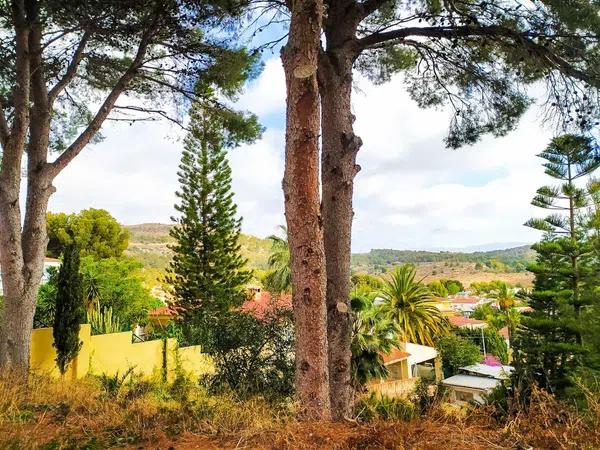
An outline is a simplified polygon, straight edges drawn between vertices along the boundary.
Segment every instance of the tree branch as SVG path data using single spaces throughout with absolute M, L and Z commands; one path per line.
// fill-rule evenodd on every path
M 12 18 L 15 31 L 15 51 L 16 55 L 15 70 L 16 83 L 11 95 L 14 105 L 12 123 L 8 135 L 0 168 L 0 180 L 9 179 L 8 183 L 13 184 L 21 178 L 21 162 L 26 139 L 29 121 L 30 82 L 29 29 L 26 17 L 24 1 L 13 1 L 12 6 Z M 4 115 L 2 121 L 8 126 Z
M 143 62 L 152 37 L 158 26 L 157 19 L 153 23 L 142 37 L 135 57 L 128 69 L 122 75 L 106 98 L 94 117 L 83 132 L 74 141 L 51 165 L 50 173 L 52 178 L 56 177 L 83 149 L 90 141 L 99 130 L 104 122 L 108 117 L 120 95 L 124 92 L 129 84 L 136 76 Z
M 64 75 L 50 91 L 48 95 L 48 99 L 50 106 L 54 103 L 57 97 L 72 80 L 75 76 L 78 68 L 84 56 L 84 50 L 92 33 L 86 30 L 83 35 L 71 60 Z
M 408 27 L 379 33 L 375 33 L 357 40 L 355 45 L 357 53 L 382 43 L 394 41 L 401 41 L 409 37 L 420 37 L 452 39 L 452 38 L 477 36 L 500 37 L 508 38 L 514 42 L 519 43 L 538 55 L 541 60 L 545 61 L 548 66 L 559 69 L 564 73 L 571 77 L 597 87 L 600 86 L 600 80 L 591 77 L 545 47 L 535 42 L 531 38 L 537 35 L 530 33 L 519 33 L 505 27 L 493 25 L 480 27 L 476 26 L 432 27 Z

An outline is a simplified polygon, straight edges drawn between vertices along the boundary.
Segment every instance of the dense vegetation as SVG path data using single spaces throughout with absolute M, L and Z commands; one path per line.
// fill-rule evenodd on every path
M 471 263 L 480 264 L 480 270 L 501 271 L 524 271 L 526 264 L 535 258 L 535 253 L 530 246 L 522 246 L 509 249 L 470 253 L 443 251 L 438 252 L 405 250 L 381 249 L 374 249 L 367 253 L 352 254 L 352 265 L 355 270 L 364 270 L 377 273 L 387 270 L 391 266 L 399 264 L 432 262 L 449 263 Z

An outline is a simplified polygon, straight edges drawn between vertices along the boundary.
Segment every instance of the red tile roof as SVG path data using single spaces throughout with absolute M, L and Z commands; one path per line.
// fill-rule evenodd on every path
M 506 327 L 501 328 L 498 332 L 504 339 L 509 339 L 509 332 L 508 327 L 504 326 Z
M 387 354 L 381 355 L 383 356 L 384 364 L 388 364 L 396 361 L 405 359 L 409 357 L 410 353 L 401 350 L 397 348 L 394 348 L 390 353 L 386 355 Z
M 251 314 L 260 319 L 264 317 L 268 313 L 275 311 L 277 309 L 292 310 L 292 296 L 289 294 L 275 295 L 266 291 L 262 291 L 259 298 L 248 300 L 242 305 L 242 310 Z
M 459 296 L 460 297 L 455 297 L 450 300 L 454 304 L 475 304 L 479 303 L 479 299 L 475 297 Z
M 173 316 L 177 313 L 168 306 L 161 306 L 148 311 L 148 316 Z
M 451 324 L 456 327 L 465 327 L 469 326 L 486 324 L 486 322 L 481 320 L 473 319 L 461 316 L 451 316 L 448 318 Z

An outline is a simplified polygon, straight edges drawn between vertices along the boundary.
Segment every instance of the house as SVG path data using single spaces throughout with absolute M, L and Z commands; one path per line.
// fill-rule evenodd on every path
M 46 257 L 44 260 L 44 265 L 42 277 L 41 282 L 43 284 L 49 281 L 50 272 L 50 268 L 59 268 L 61 263 L 59 259 Z M 2 275 L 0 270 L 0 295 L 3 295 L 3 284 L 1 281 Z
M 258 289 L 253 292 L 251 298 L 243 303 L 241 310 L 250 314 L 259 319 L 265 318 L 268 314 L 278 310 L 292 310 L 292 298 L 291 294 L 287 294 L 275 295 L 267 291 Z
M 485 359 L 484 363 L 480 363 L 460 368 L 459 373 L 440 381 L 450 391 L 450 401 L 459 403 L 462 402 L 475 402 L 479 404 L 485 403 L 485 396 L 489 394 L 502 383 L 509 379 L 511 372 L 515 369 L 511 366 L 504 366 L 495 359 Z
M 162 328 L 166 327 L 177 314 L 175 310 L 174 310 L 168 306 L 162 306 L 149 310 L 147 314 L 149 322 L 150 328 Z
M 416 384 L 420 378 L 429 378 L 436 381 L 441 379 L 441 363 L 437 350 L 432 347 L 405 342 L 400 344 L 398 348 L 393 349 L 389 354 L 383 355 L 384 362 L 389 374 L 387 378 L 371 381 L 367 387 L 370 391 L 378 392 L 391 397 L 404 397 L 411 394 L 414 391 Z
M 451 304 L 451 308 L 455 311 L 466 317 L 470 317 L 474 310 L 480 305 L 493 302 L 493 299 L 490 299 L 482 297 L 469 296 L 459 295 L 454 296 L 450 296 L 449 299 Z
M 462 316 L 449 316 L 448 320 L 452 326 L 459 328 L 465 328 L 470 330 L 487 328 L 488 324 L 484 321 L 470 318 Z
M 435 298 L 437 310 L 438 309 L 445 316 L 447 317 L 454 316 L 457 314 L 455 310 L 452 306 L 452 303 L 450 299 L 446 298 Z

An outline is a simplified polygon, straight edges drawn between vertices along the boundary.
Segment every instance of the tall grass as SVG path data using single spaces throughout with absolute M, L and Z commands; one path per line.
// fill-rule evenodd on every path
M 76 382 L 54 379 L 40 375 L 31 375 L 25 384 L 20 374 L 0 374 L 0 449 L 69 448 L 102 448 L 175 437 L 187 432 L 196 433 L 200 430 L 204 436 L 217 439 L 234 435 L 239 439 L 252 436 L 285 420 L 290 416 L 280 410 L 274 411 L 264 401 L 257 399 L 241 402 L 229 395 L 209 396 L 204 389 L 191 382 L 184 388 L 177 386 L 131 377 L 126 381 L 122 380 L 118 389 L 112 389 L 109 396 L 103 381 L 109 377 L 88 378 Z

